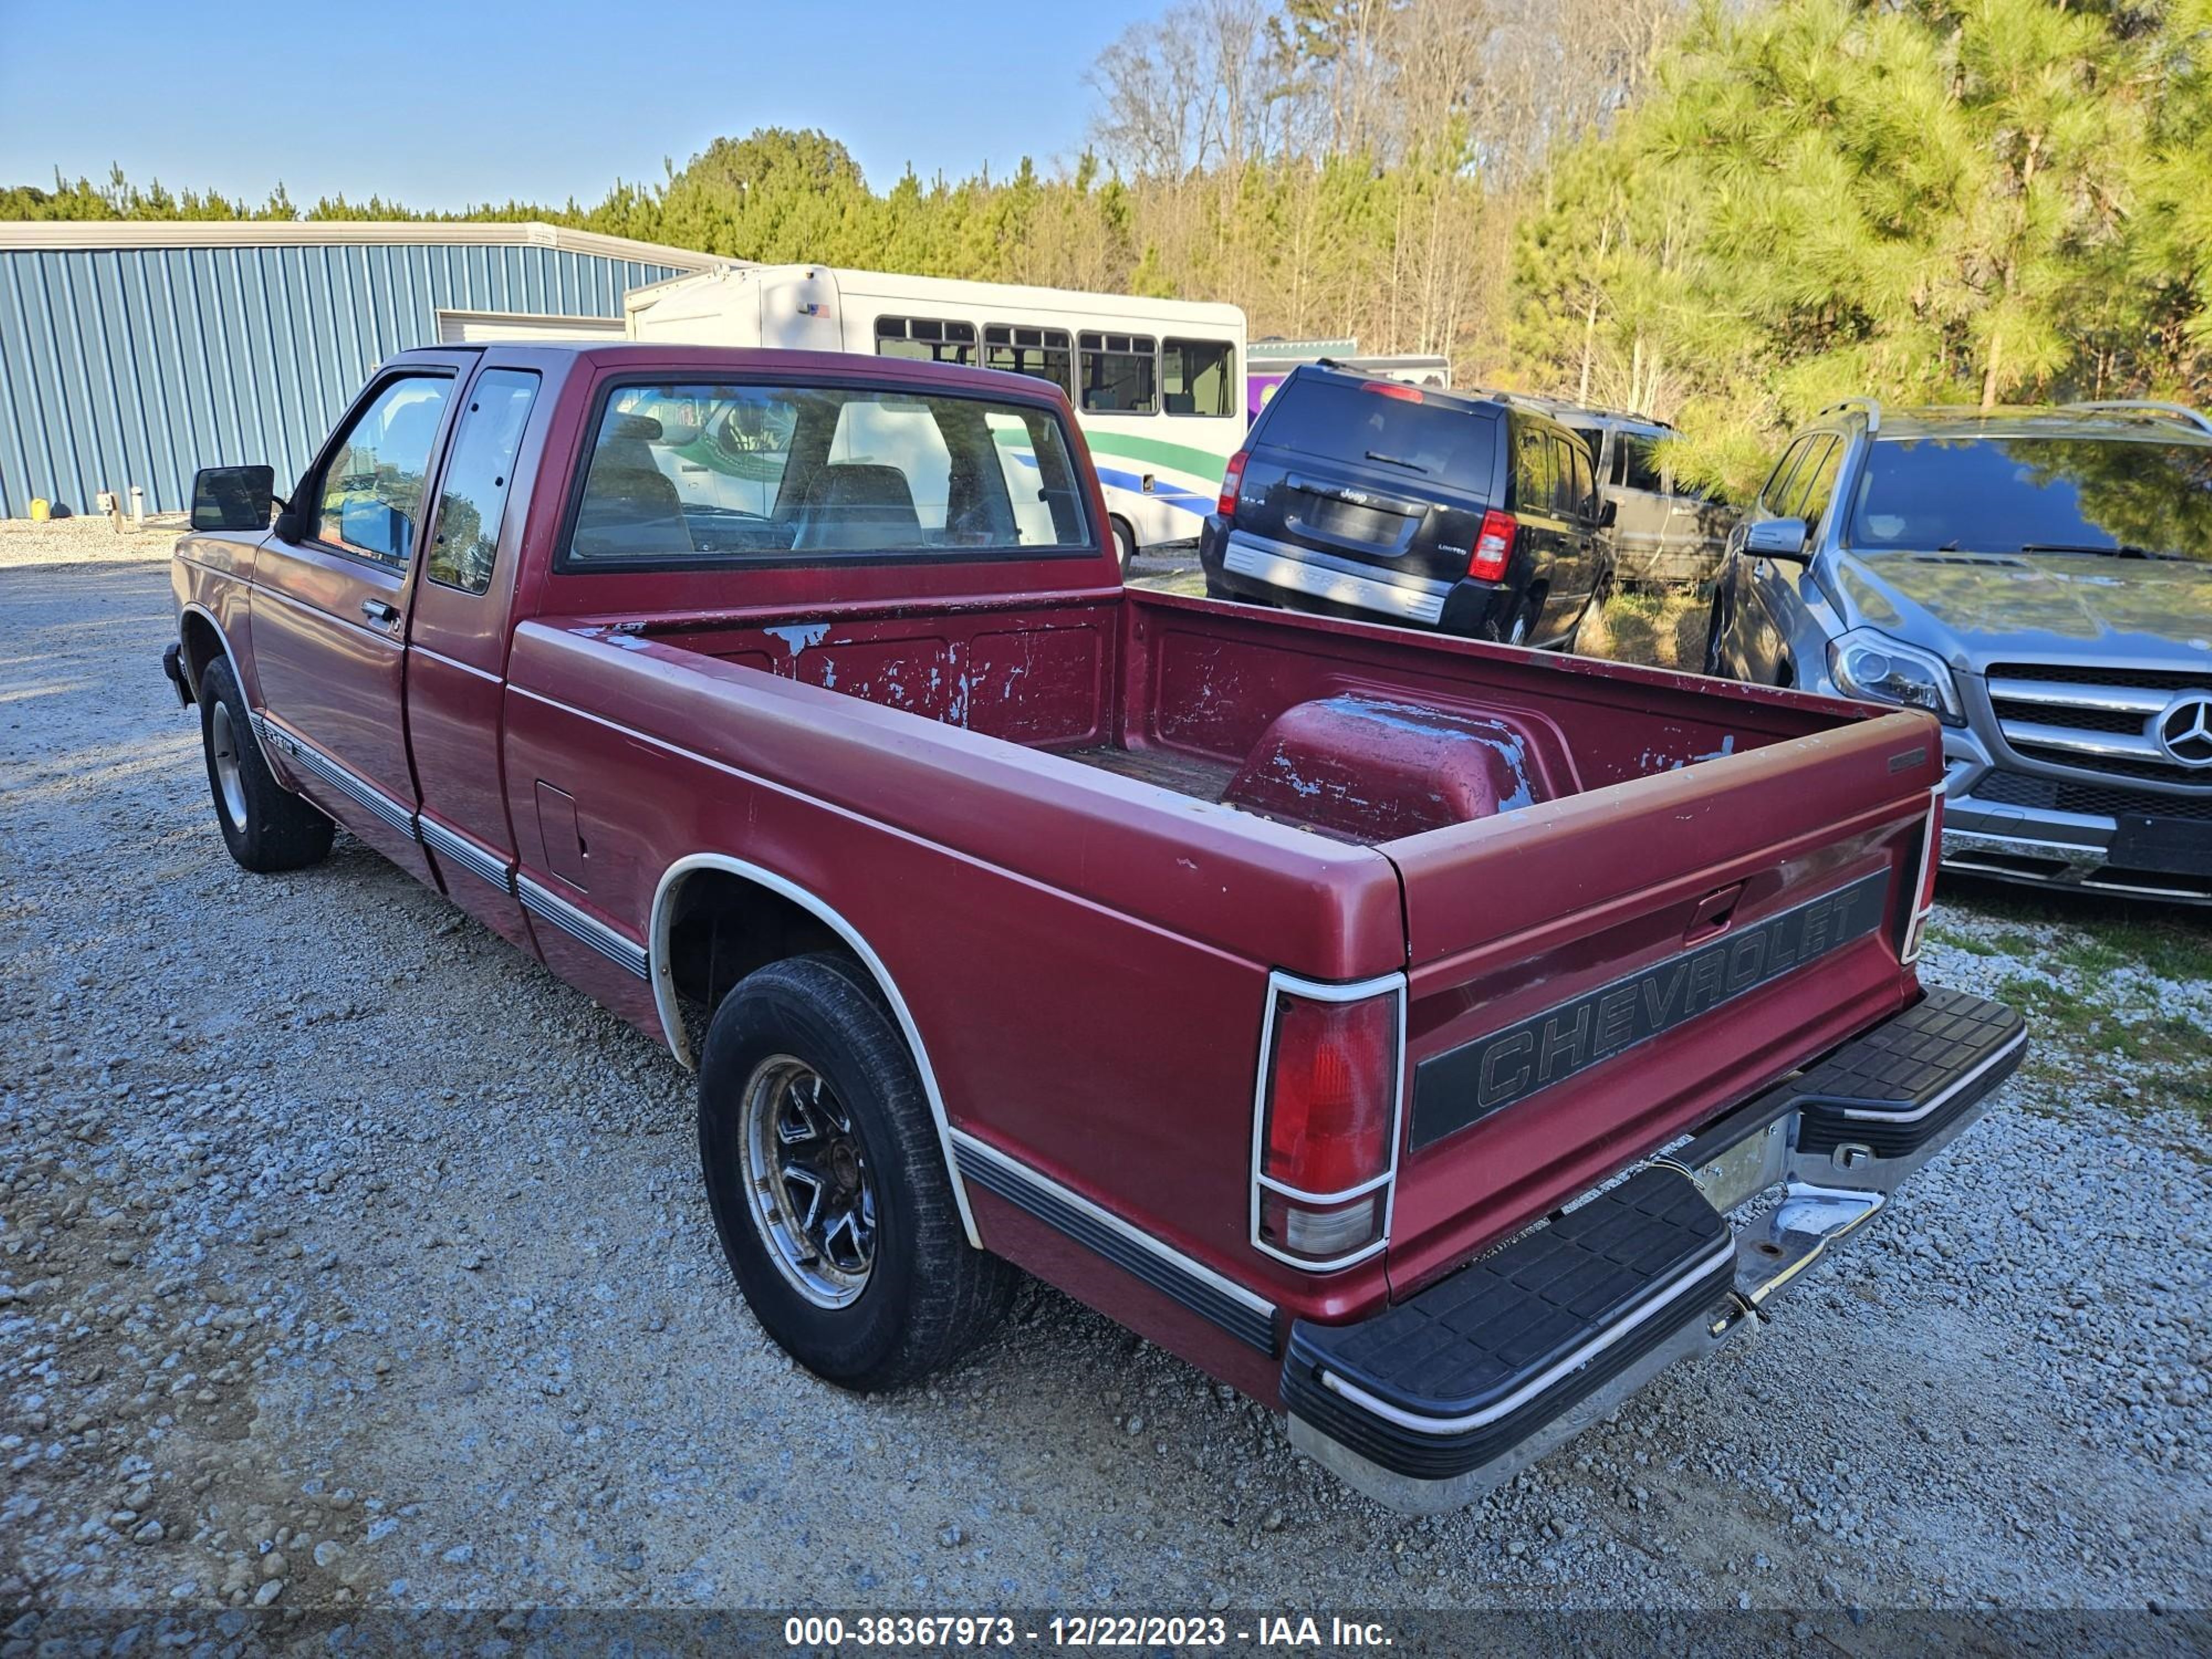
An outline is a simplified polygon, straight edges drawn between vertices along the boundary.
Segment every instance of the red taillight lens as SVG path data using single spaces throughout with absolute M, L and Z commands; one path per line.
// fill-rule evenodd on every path
M 1385 1175 L 1391 1164 L 1398 1000 L 1389 994 L 1345 1003 L 1316 1001 L 1283 992 L 1277 1006 L 1260 1173 L 1279 1187 L 1319 1197 L 1339 1196 Z
M 1371 380 L 1362 383 L 1361 390 L 1400 400 L 1418 403 L 1425 402 L 1424 393 L 1419 386 L 1403 382 L 1384 380 Z
M 1517 521 L 1512 514 L 1494 509 L 1486 512 L 1471 553 L 1468 574 L 1472 580 L 1494 581 L 1503 579 L 1509 566 L 1517 532 Z
M 1231 458 L 1225 468 L 1216 508 L 1217 513 L 1224 518 L 1233 520 L 1243 476 L 1249 459 L 1249 452 L 1238 452 Z

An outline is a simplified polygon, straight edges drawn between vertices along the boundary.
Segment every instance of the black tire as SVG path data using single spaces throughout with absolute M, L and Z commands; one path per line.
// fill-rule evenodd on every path
M 838 1386 L 865 1392 L 892 1389 L 939 1371 L 987 1335 L 1006 1312 L 1018 1278 L 1010 1265 L 967 1243 L 932 1113 L 904 1041 L 888 1012 L 850 967 L 830 957 L 808 956 L 774 963 L 744 978 L 718 1006 L 710 1024 L 700 1070 L 699 1134 L 704 1177 L 720 1242 L 745 1299 L 768 1334 L 810 1371 Z M 771 1088 L 786 1062 L 795 1063 L 819 1079 L 813 1104 L 844 1119 L 842 1139 L 872 1204 L 869 1259 L 849 1301 L 831 1306 L 801 1285 L 805 1273 L 771 1238 L 748 1176 L 755 1087 Z M 797 1218 L 765 1195 L 760 1206 L 789 1230 Z M 770 1123 L 783 1158 L 781 1107 Z M 817 1256 L 817 1273 L 835 1260 Z
M 1531 595 L 1514 611 L 1510 623 L 1502 624 L 1493 620 L 1483 625 L 1483 637 L 1489 642 L 1525 647 L 1533 633 L 1541 606 L 1540 596 Z
M 1703 672 L 1709 677 L 1734 678 L 1726 663 L 1723 641 L 1729 619 L 1726 606 L 1725 590 L 1717 584 L 1709 616 L 1707 635 L 1705 647 Z
M 244 695 L 227 657 L 217 656 L 203 672 L 198 692 L 204 759 L 216 816 L 228 852 L 240 866 L 258 873 L 271 873 L 311 866 L 328 855 L 336 830 L 332 821 L 304 799 L 283 788 L 270 772 L 252 727 Z
M 1120 517 L 1113 517 L 1109 521 L 1120 570 L 1125 577 L 1130 570 L 1137 553 L 1137 546 L 1133 529 Z

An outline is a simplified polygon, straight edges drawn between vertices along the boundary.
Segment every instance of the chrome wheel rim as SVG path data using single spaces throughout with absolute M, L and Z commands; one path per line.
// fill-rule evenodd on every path
M 243 830 L 247 825 L 247 812 L 240 756 L 235 727 L 226 704 L 217 702 L 212 709 L 210 731 L 210 747 L 216 788 L 226 815 L 235 827 Z
M 741 1154 L 749 1212 L 770 1260 L 791 1285 L 817 1308 L 834 1309 L 849 1305 L 865 1291 L 873 1266 L 877 1211 L 872 1174 L 848 1110 L 828 1083 L 811 1065 L 789 1055 L 775 1055 L 759 1063 L 744 1085 Z
M 1510 634 L 1507 642 L 1516 646 L 1522 645 L 1528 638 L 1529 631 L 1529 617 L 1524 611 L 1516 619 Z

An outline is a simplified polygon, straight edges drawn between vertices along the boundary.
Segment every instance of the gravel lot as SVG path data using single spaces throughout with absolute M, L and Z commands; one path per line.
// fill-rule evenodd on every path
M 165 538 L 80 523 L 0 531 L 0 1607 L 656 1606 L 1777 1607 L 2205 1607 L 2212 1594 L 2204 1074 L 2095 1030 L 2040 1053 L 1993 1112 L 1842 1256 L 1819 1266 L 1754 1339 L 1659 1384 L 1478 1510 L 1413 1522 L 1371 1506 L 1291 1454 L 1270 1416 L 1054 1292 L 1035 1288 L 1001 1339 L 927 1391 L 863 1401 L 816 1383 L 763 1343 L 715 1249 L 696 1169 L 688 1081 L 659 1050 L 352 841 L 306 873 L 254 878 L 230 864 L 211 820 L 196 732 L 157 672 L 169 623 Z M 1929 976 L 1983 988 L 2033 979 L 2060 1005 L 2112 978 L 2079 964 L 2106 928 L 2152 930 L 2169 968 L 2134 986 L 2163 1018 L 2212 1028 L 2206 924 L 1948 891 Z

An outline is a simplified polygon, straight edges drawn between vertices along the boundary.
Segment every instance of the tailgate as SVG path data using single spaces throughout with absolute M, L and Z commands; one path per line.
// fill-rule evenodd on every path
M 1405 1128 L 1389 1253 L 1393 1290 L 1401 1294 L 1682 1133 L 1687 1128 L 1904 1006 L 1915 984 L 1899 957 L 1917 893 L 1938 753 L 1920 717 L 1891 714 L 1384 845 L 1401 878 L 1409 945 Z

